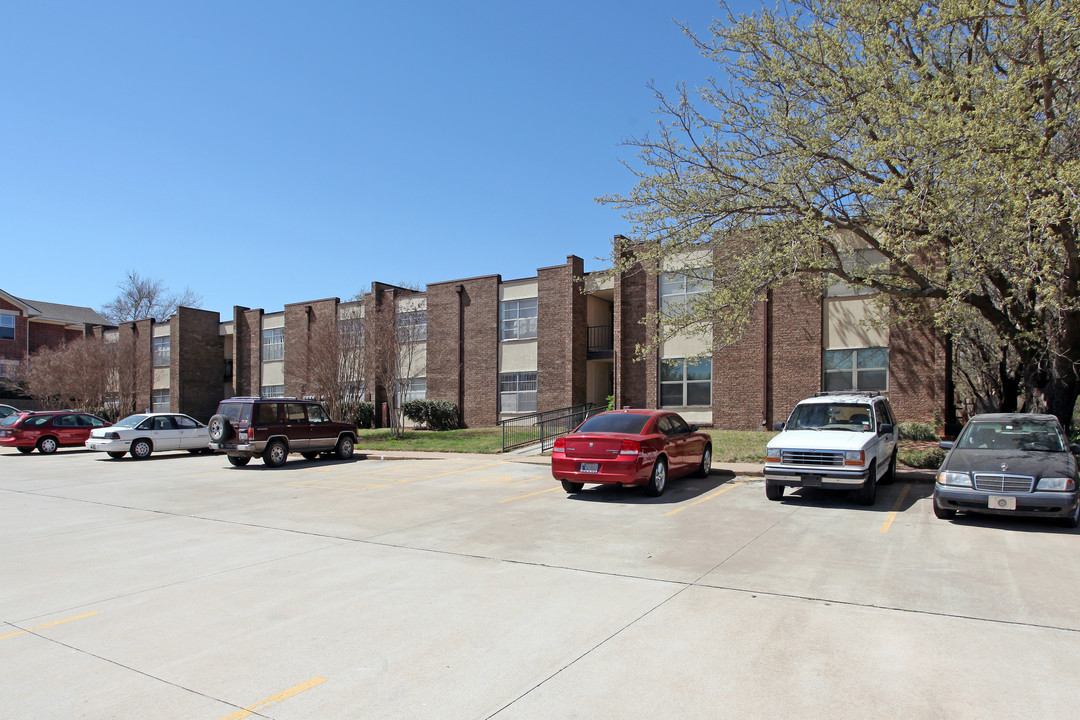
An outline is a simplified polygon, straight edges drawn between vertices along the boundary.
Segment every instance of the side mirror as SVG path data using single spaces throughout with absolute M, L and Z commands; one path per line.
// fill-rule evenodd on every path
M 785 426 L 784 422 L 779 421 L 774 424 L 773 429 L 776 431 L 783 431 Z
M 955 441 L 939 441 L 939 448 L 945 450 L 951 450 L 955 445 Z M 1080 450 L 1080 448 L 1076 449 Z
M 691 432 L 698 432 L 700 429 L 698 425 L 696 424 L 690 424 L 689 428 Z
M 878 426 L 878 435 L 883 435 L 892 434 L 894 431 L 894 425 L 888 423 L 884 423 Z
M 1072 445 L 1071 444 L 1070 449 L 1073 454 L 1080 454 L 1080 445 Z

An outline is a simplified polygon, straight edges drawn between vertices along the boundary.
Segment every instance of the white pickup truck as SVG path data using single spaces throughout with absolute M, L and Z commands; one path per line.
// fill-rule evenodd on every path
M 895 476 L 897 439 L 895 419 L 887 399 L 875 392 L 849 392 L 840 393 L 820 393 L 797 404 L 786 423 L 777 423 L 776 429 L 782 431 L 768 442 L 764 470 L 767 499 L 777 501 L 782 499 L 785 487 L 814 487 L 857 491 L 857 500 L 865 506 L 875 502 L 877 483 L 891 483 Z

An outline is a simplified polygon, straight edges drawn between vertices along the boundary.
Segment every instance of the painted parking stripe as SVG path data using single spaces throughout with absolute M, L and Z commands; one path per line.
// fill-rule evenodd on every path
M 563 489 L 557 486 L 527 494 L 505 499 L 501 500 L 500 503 L 505 503 L 551 492 Z
M 881 533 L 887 533 L 898 514 L 911 485 L 909 483 L 904 485 L 895 502 L 891 511 L 882 525 L 879 531 Z
M 323 683 L 327 681 L 326 678 L 316 677 L 306 682 L 262 700 L 255 704 L 233 713 L 221 720 L 242 720 L 250 716 L 259 710 L 264 708 L 269 705 L 281 702 Z
M 747 479 L 728 484 L 724 487 L 716 492 L 696 500 L 680 507 L 665 514 L 665 518 L 674 515 L 688 508 L 707 501 L 733 489 L 736 487 L 750 482 L 753 478 L 747 478 Z
M 96 611 L 59 620 L 50 622 L 36 627 L 29 630 L 22 630 L 4 635 L 0 635 L 0 641 L 21 635 L 39 631 L 51 627 L 70 622 L 94 616 L 100 614 Z

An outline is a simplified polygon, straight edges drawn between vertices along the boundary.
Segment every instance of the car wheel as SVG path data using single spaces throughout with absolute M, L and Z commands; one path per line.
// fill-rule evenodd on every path
M 766 480 L 765 485 L 766 498 L 771 501 L 779 501 L 783 498 L 785 487 L 783 484 L 777 482 Z
M 336 445 L 335 452 L 336 457 L 341 460 L 347 460 L 352 458 L 354 451 L 354 442 L 349 436 L 342 436 Z
M 584 483 L 578 483 L 565 480 L 560 480 L 561 484 L 564 490 L 568 493 L 576 493 L 581 491 L 584 487 Z
M 957 514 L 956 510 L 945 508 L 939 506 L 936 497 L 932 498 L 934 513 L 938 519 L 949 520 L 954 519 Z
M 896 473 L 897 454 L 895 450 L 890 459 L 889 465 L 885 474 L 881 477 L 880 482 L 882 484 L 891 484 L 895 481 Z
M 214 442 L 222 442 L 228 438 L 230 434 L 231 428 L 229 419 L 221 414 L 216 414 L 209 419 L 208 428 L 210 439 Z
M 302 452 L 301 454 L 306 460 L 311 461 L 317 460 L 320 454 L 319 452 Z
M 250 461 L 250 456 L 238 456 L 228 455 L 228 460 L 233 466 L 240 467 L 246 466 Z
M 138 439 L 133 441 L 130 450 L 132 457 L 136 459 L 147 459 L 151 454 L 153 449 L 151 441 L 147 439 Z
M 58 447 L 58 442 L 54 437 L 47 436 L 40 439 L 37 444 L 37 449 L 43 454 L 50 454 L 55 453 Z
M 34 449 L 33 447 L 17 447 L 18 451 L 23 454 L 27 454 L 31 453 Z
M 273 440 L 267 446 L 263 454 L 263 460 L 265 465 L 269 467 L 276 468 L 285 464 L 288 453 L 285 443 L 279 440 Z
M 872 463 L 869 469 L 867 478 L 862 487 L 857 491 L 857 502 L 861 505 L 868 506 L 872 506 L 876 499 L 876 489 L 877 485 L 876 476 L 876 466 Z
M 711 471 L 712 454 L 711 445 L 706 444 L 701 461 L 696 473 L 698 477 L 708 477 Z
M 1058 521 L 1061 526 L 1068 528 L 1077 528 L 1080 523 L 1080 504 L 1079 502 L 1071 515 L 1063 518 L 1059 518 Z
M 651 476 L 646 488 L 646 494 L 653 497 L 657 497 L 663 494 L 666 485 L 667 473 L 667 464 L 665 459 L 661 457 L 657 459 L 654 464 Z
M 119 452 L 108 451 L 107 454 L 110 458 L 117 459 L 123 458 L 126 452 L 117 451 Z

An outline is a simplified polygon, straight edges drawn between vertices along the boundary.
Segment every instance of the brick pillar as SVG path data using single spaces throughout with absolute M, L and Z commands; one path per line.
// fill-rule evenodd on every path
M 180 307 L 170 320 L 170 339 L 171 347 L 170 370 L 171 375 L 170 390 L 170 407 L 204 422 L 214 413 L 222 397 L 224 366 L 224 348 L 220 328 L 220 315 L 216 312 Z
M 538 346 L 537 351 L 538 389 L 538 411 L 552 410 L 584 403 L 586 399 L 587 381 L 586 367 L 587 359 L 587 296 L 582 292 L 583 260 L 575 256 L 568 256 L 566 265 L 538 269 Z

